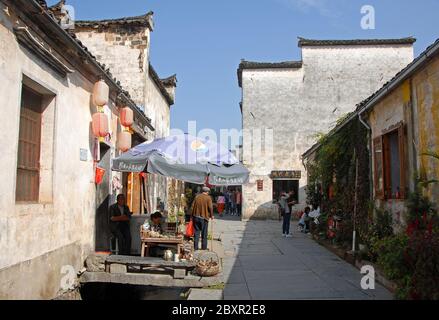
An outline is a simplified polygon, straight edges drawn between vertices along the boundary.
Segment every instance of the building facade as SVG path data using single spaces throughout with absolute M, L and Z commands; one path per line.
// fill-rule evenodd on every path
M 255 218 L 278 217 L 277 208 L 271 204 L 281 191 L 295 191 L 299 204 L 304 205 L 306 201 L 304 189 L 306 185 L 306 173 L 300 157 L 315 142 L 317 134 L 328 131 L 340 117 L 351 111 L 354 105 L 368 96 L 392 77 L 395 73 L 413 60 L 413 38 L 376 40 L 311 40 L 299 38 L 302 60 L 277 63 L 266 63 L 242 61 L 238 70 L 239 85 L 242 89 L 242 100 L 241 104 L 243 127 L 243 163 L 251 170 L 250 182 L 243 187 L 243 219 Z
M 439 39 L 407 66 L 394 75 L 394 77 L 377 91 L 357 105 L 356 110 L 348 117 L 327 134 L 328 139 L 355 122 L 361 122 L 367 132 L 367 139 L 368 161 L 370 168 L 369 176 L 371 200 L 375 208 L 392 214 L 395 231 L 401 230 L 406 224 L 406 201 L 410 193 L 415 192 L 417 181 L 439 181 L 439 160 L 433 156 L 427 154 L 439 154 L 439 148 Z M 435 205 L 439 204 L 439 184 L 431 183 L 422 191 Z M 303 154 L 304 161 L 309 165 L 314 164 L 317 153 L 322 147 L 323 143 L 317 143 Z M 349 152 L 353 154 L 353 150 L 338 150 L 338 152 Z
M 168 136 L 170 132 L 170 117 L 171 107 L 174 103 L 177 80 L 175 75 L 162 79 L 158 75 L 150 61 L 151 34 L 154 29 L 153 12 L 141 16 L 95 21 L 76 21 L 74 31 L 79 40 L 95 55 L 97 59 L 108 67 L 120 82 L 123 87 L 127 89 L 135 103 L 148 115 L 154 128 L 146 139 L 150 141 Z M 144 194 L 146 199 L 141 198 L 142 178 L 138 175 L 124 175 L 123 184 L 128 194 L 128 200 L 131 210 L 136 213 L 152 212 L 162 203 L 167 204 L 168 189 L 167 178 L 148 174 Z M 137 139 L 136 144 L 144 142 L 144 139 Z
M 370 127 L 370 133 L 373 191 L 373 197 L 376 207 L 392 213 L 395 226 L 405 225 L 405 203 L 410 192 L 414 192 L 417 182 L 415 177 L 425 181 L 439 180 L 439 160 L 425 154 L 430 153 L 439 153 L 439 40 L 424 52 L 411 64 L 398 73 L 389 83 L 360 105 L 359 113 L 365 120 Z M 431 183 L 425 190 L 426 194 L 433 203 L 439 203 L 439 187 L 438 183 Z
M 131 95 L 107 67 L 97 60 L 71 30 L 62 29 L 60 4 L 49 8 L 44 0 L 0 0 L 0 91 L 3 113 L 9 120 L 4 122 L 5 130 L 0 133 L 0 142 L 4 147 L 0 156 L 3 165 L 0 174 L 2 184 L 0 197 L 0 299 L 51 299 L 71 286 L 76 278 L 76 273 L 83 268 L 85 258 L 99 247 L 100 226 L 103 222 L 101 213 L 107 214 L 108 206 L 116 194 L 122 191 L 122 175 L 111 172 L 111 159 L 119 155 L 118 135 L 123 129 L 119 120 L 121 107 L 130 107 L 134 114 L 134 123 L 131 129 L 135 140 L 146 141 L 156 134 L 151 118 L 146 116 L 142 108 L 144 104 L 135 90 Z M 109 119 L 109 134 L 100 140 L 92 134 L 92 115 L 98 110 L 93 103 L 93 85 L 103 79 L 109 87 L 109 104 L 103 108 Z M 100 184 L 96 182 L 96 167 L 104 168 L 105 174 Z M 126 65 L 131 60 L 124 59 Z

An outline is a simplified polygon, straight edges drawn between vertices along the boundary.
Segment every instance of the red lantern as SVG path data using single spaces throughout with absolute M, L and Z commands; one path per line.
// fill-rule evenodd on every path
M 130 132 L 125 131 L 118 133 L 118 142 L 117 140 L 119 150 L 123 152 L 125 152 L 131 149 L 132 141 L 132 137 Z
M 93 101 L 96 106 L 103 106 L 107 104 L 108 104 L 109 96 L 109 87 L 105 82 L 104 80 L 99 80 L 101 81 L 96 82 L 93 89 Z
M 102 168 L 96 167 L 96 172 L 95 181 L 97 185 L 98 185 L 102 184 L 104 176 L 105 176 L 106 170 Z
M 92 128 L 93 134 L 97 137 L 105 137 L 109 134 L 109 130 L 108 119 L 107 115 L 103 113 L 95 113 L 92 118 Z
M 121 124 L 125 127 L 130 127 L 133 125 L 134 121 L 134 116 L 132 108 L 126 107 L 120 110 L 120 120 Z

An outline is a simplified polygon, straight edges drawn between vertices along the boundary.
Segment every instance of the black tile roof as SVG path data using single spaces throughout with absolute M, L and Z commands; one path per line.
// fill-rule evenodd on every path
M 258 62 L 242 60 L 237 71 L 238 77 L 239 86 L 241 87 L 242 85 L 242 71 L 245 70 L 269 69 L 297 69 L 302 67 L 302 61 L 295 61 L 273 62 Z
M 149 74 L 152 79 L 159 89 L 159 90 L 170 106 L 171 106 L 175 103 L 174 99 L 168 92 L 165 87 L 165 85 L 158 75 L 157 73 L 151 64 L 149 64 Z M 175 77 L 175 84 L 176 82 L 176 76 L 173 76 L 169 78 L 168 79 Z
M 165 86 L 171 86 L 176 87 L 177 85 L 177 75 L 175 74 L 171 76 L 160 80 Z
M 82 27 L 88 27 L 95 28 L 112 26 L 117 25 L 121 26 L 126 25 L 131 25 L 129 26 L 135 25 L 148 27 L 151 30 L 153 30 L 153 26 L 152 17 L 154 13 L 151 11 L 143 15 L 131 17 L 127 17 L 115 19 L 93 20 L 94 21 L 86 20 L 79 20 L 75 21 L 75 26 Z
M 298 47 L 309 46 L 350 46 L 373 45 L 393 45 L 412 44 L 416 42 L 416 39 L 412 37 L 401 38 L 397 39 L 362 39 L 340 40 L 321 40 L 309 39 L 298 37 Z
M 257 62 L 242 60 L 238 68 L 242 70 L 247 69 L 272 69 L 301 68 L 302 66 L 302 62 L 300 61 L 295 61 L 273 62 Z

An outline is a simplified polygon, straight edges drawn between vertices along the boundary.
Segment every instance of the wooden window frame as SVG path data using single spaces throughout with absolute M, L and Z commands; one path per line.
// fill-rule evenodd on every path
M 20 107 L 20 119 L 18 143 L 17 157 L 15 198 L 17 203 L 39 203 L 40 195 L 40 178 L 41 146 L 42 124 L 42 108 L 43 96 L 26 85 L 22 85 L 22 95 Z M 35 104 L 30 102 L 29 106 L 25 106 L 25 97 L 29 94 L 34 95 L 34 99 L 38 99 Z M 29 133 L 34 139 L 26 139 Z
M 373 140 L 374 164 L 375 171 L 374 178 L 375 195 L 377 199 L 384 200 L 403 200 L 407 198 L 407 191 L 406 170 L 407 166 L 406 147 L 406 138 L 405 129 L 406 127 L 402 121 L 396 125 L 384 131 L 382 135 Z M 389 145 L 388 140 L 389 134 L 398 133 L 398 139 L 399 157 L 400 165 L 400 193 L 399 198 L 394 198 L 391 189 L 391 169 Z M 383 176 L 382 185 L 379 184 L 379 173 Z M 381 161 L 381 172 L 380 172 L 378 162 Z M 377 155 L 379 149 L 381 149 L 380 158 Z
M 376 198 L 383 200 L 385 199 L 385 195 L 384 190 L 385 190 L 384 179 L 384 159 L 383 140 L 383 136 L 379 136 L 373 140 L 374 163 L 374 180 L 375 194 Z M 381 173 L 382 181 L 380 185 L 379 178 L 379 174 Z M 382 163 L 380 168 L 378 162 Z

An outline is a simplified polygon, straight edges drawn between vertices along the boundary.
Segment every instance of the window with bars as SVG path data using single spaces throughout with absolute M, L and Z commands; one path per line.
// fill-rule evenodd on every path
M 16 202 L 39 202 L 40 176 L 40 157 L 41 141 L 43 102 L 43 96 L 23 84 L 22 91 L 22 97 L 20 113 L 19 139 L 18 146 L 17 172 L 16 187 Z

